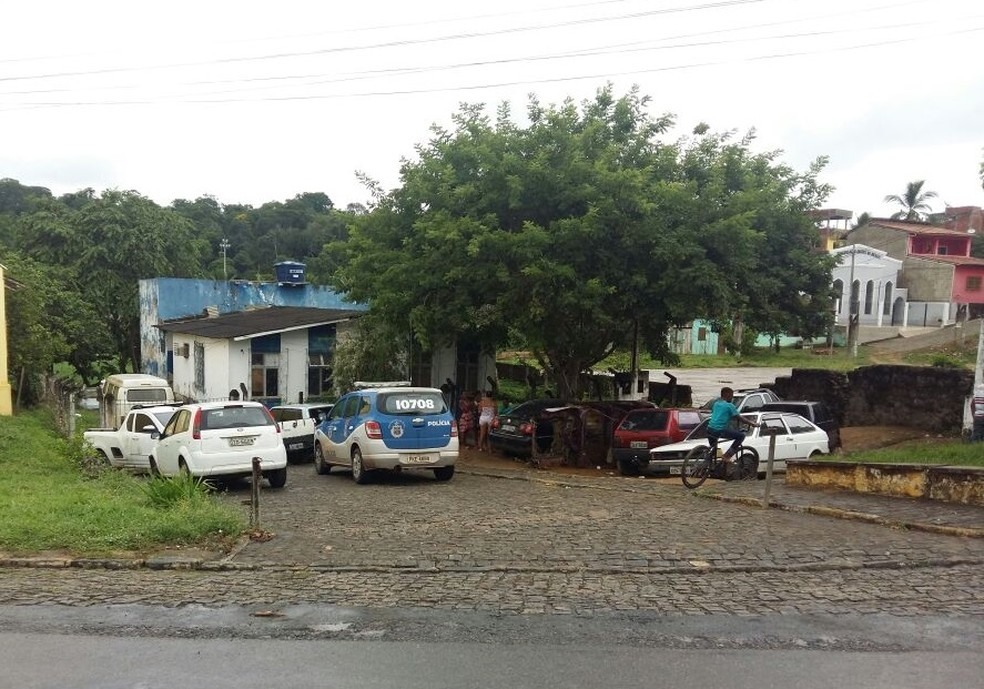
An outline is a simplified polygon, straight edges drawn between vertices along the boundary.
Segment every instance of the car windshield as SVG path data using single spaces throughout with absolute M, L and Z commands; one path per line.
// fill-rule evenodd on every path
M 379 394 L 378 407 L 384 413 L 394 415 L 434 415 L 447 413 L 448 409 L 443 396 L 439 391 L 417 390 L 402 391 Z
M 170 419 L 174 414 L 174 410 L 167 410 L 153 413 L 153 416 L 161 423 L 161 427 L 165 426 Z
M 645 410 L 647 411 L 633 412 L 625 417 L 619 426 L 619 430 L 632 431 L 658 431 L 665 430 L 668 424 L 670 413 L 665 410 Z

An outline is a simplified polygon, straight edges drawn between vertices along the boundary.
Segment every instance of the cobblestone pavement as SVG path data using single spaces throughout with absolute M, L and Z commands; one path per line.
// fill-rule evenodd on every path
M 304 602 L 363 607 L 412 607 L 512 614 L 572 614 L 640 610 L 686 615 L 803 613 L 984 616 L 984 539 L 908 530 L 791 511 L 771 510 L 697 497 L 677 484 L 607 477 L 563 477 L 519 470 L 493 477 L 480 469 L 464 467 L 452 481 L 440 484 L 429 477 L 387 476 L 365 486 L 356 486 L 346 472 L 317 477 L 310 465 L 292 465 L 286 489 L 261 491 L 261 527 L 275 535 L 266 542 L 249 542 L 226 562 L 205 563 L 201 570 L 9 568 L 0 570 L 0 604 L 58 603 L 68 605 L 126 604 L 281 605 Z M 246 483 L 223 494 L 222 499 L 238 505 L 250 497 Z

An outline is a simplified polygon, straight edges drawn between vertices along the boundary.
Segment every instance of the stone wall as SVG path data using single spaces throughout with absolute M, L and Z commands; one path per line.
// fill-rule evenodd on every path
M 962 369 L 884 365 L 862 367 L 846 373 L 816 369 L 793 369 L 791 376 L 777 379 L 771 387 L 781 398 L 793 400 L 818 400 L 826 404 L 842 426 L 866 426 L 897 425 L 917 428 L 944 434 L 959 434 L 962 428 L 965 403 L 973 388 L 973 373 Z

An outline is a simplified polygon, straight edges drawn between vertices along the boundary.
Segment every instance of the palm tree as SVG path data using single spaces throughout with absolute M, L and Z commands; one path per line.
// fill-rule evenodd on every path
M 932 191 L 922 191 L 925 179 L 907 183 L 906 191 L 902 196 L 896 195 L 888 195 L 884 197 L 884 202 L 897 204 L 902 208 L 890 217 L 893 219 L 916 220 L 924 220 L 924 212 L 930 212 L 931 208 L 927 201 L 937 197 L 937 193 Z

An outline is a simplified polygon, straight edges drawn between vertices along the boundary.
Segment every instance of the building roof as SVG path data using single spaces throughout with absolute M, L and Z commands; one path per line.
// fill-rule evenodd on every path
M 353 310 L 312 308 L 308 307 L 269 307 L 212 317 L 199 317 L 161 323 L 155 326 L 165 332 L 194 335 L 219 339 L 248 339 L 263 335 L 279 333 L 341 322 L 363 315 L 365 311 Z
M 909 221 L 874 218 L 867 224 L 905 232 L 915 235 L 934 235 L 967 237 L 968 233 L 928 224 L 928 223 Z
M 947 255 L 933 254 L 909 254 L 906 259 L 919 259 L 956 265 L 984 266 L 984 259 L 968 256 Z

